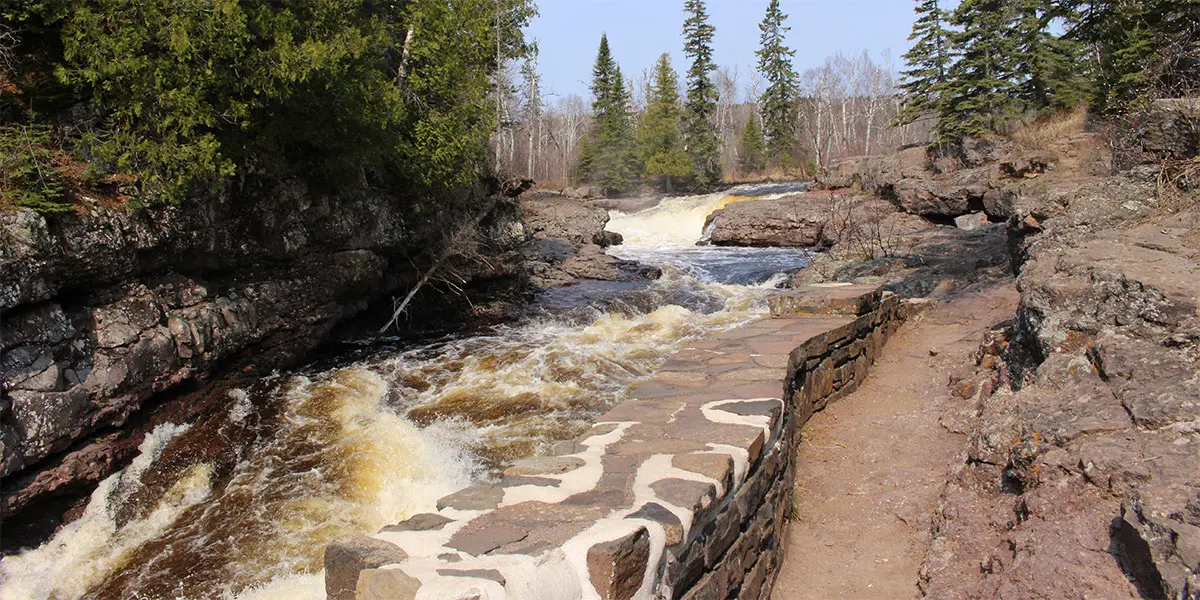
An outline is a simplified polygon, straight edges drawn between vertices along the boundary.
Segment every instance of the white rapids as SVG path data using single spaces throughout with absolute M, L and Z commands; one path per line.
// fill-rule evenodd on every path
M 804 184 L 761 184 L 710 195 L 668 198 L 653 208 L 633 214 L 613 213 L 608 229 L 622 233 L 626 244 L 610 249 L 614 256 L 664 268 L 664 276 L 618 308 L 598 305 L 579 316 L 548 316 L 498 328 L 488 333 L 395 350 L 382 349 L 367 358 L 323 370 L 280 375 L 231 393 L 226 414 L 213 416 L 217 426 L 161 425 L 147 436 L 134 463 L 99 484 L 82 516 L 65 526 L 43 545 L 0 559 L 0 600 L 63 600 L 121 598 L 156 600 L 315 600 L 323 598 L 322 547 L 341 533 L 370 533 L 417 513 L 432 511 L 437 499 L 493 472 L 507 461 L 549 451 L 557 440 L 573 438 L 686 341 L 760 317 L 765 293 L 809 261 L 805 250 L 698 247 L 708 215 L 731 203 L 801 192 Z M 190 449 L 217 441 L 229 445 L 228 465 L 197 457 Z

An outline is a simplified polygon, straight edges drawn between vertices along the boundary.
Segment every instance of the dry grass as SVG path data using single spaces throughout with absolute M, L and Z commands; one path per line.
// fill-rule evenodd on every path
M 1029 150 L 1048 150 L 1057 141 L 1074 134 L 1081 133 L 1085 130 L 1088 114 L 1086 108 L 1082 105 L 1074 109 L 1063 111 L 1042 117 L 1019 127 L 1009 134 L 1010 139 L 1021 146 Z

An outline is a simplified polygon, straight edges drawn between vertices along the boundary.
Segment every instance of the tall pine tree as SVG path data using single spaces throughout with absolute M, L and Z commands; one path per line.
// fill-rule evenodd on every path
M 897 123 L 901 125 L 909 124 L 929 113 L 936 111 L 939 95 L 947 80 L 948 72 L 953 60 L 950 39 L 951 32 L 947 28 L 947 14 L 941 7 L 939 0 L 917 0 L 915 11 L 918 15 L 908 39 L 915 44 L 903 57 L 909 68 L 902 71 L 904 80 L 900 87 L 904 90 L 903 105 L 897 117 Z
M 719 95 L 711 76 L 716 68 L 713 59 L 712 41 L 716 29 L 710 24 L 704 0 L 685 0 L 685 11 L 688 15 L 683 27 L 685 55 L 693 61 L 687 73 L 687 100 L 684 115 L 684 133 L 686 148 L 695 163 L 695 171 L 701 183 L 708 184 L 715 183 L 721 179 L 720 144 L 714 120 Z
M 593 72 L 593 80 L 591 88 L 593 96 L 593 123 L 589 139 L 581 152 L 579 173 L 588 180 L 601 186 L 605 192 L 620 192 L 630 188 L 639 174 L 636 143 L 630 106 L 630 94 L 619 66 L 612 57 L 606 34 L 602 36 Z
M 1012 32 L 1016 14 L 1011 0 L 964 0 L 952 14 L 951 23 L 962 29 L 953 35 L 954 44 L 960 51 L 939 96 L 939 120 L 936 130 L 939 141 L 955 144 L 965 136 L 986 134 L 1016 116 L 1017 106 L 1014 100 L 1018 93 L 1019 44 Z
M 689 177 L 695 171 L 692 159 L 683 149 L 681 137 L 681 113 L 678 75 L 671 66 L 669 54 L 663 54 L 656 64 L 647 97 L 647 109 L 640 122 L 638 140 L 647 176 L 664 177 L 666 191 L 671 192 L 673 178 Z
M 761 45 L 756 54 L 759 60 L 757 68 L 769 84 L 761 98 L 763 127 L 766 139 L 767 156 L 770 161 L 787 165 L 790 161 L 795 140 L 797 123 L 795 102 L 797 91 L 797 76 L 791 63 L 795 52 L 785 45 L 785 35 L 791 29 L 783 24 L 787 17 L 781 10 L 779 0 L 770 0 L 764 19 L 760 25 Z
M 1147 100 L 1152 89 L 1158 87 L 1166 88 L 1171 95 L 1195 93 L 1200 80 L 1200 24 L 1200 0 L 1056 0 L 1057 4 L 1071 15 L 1072 26 L 1069 37 L 1089 45 L 1095 69 L 1091 106 L 1097 113 L 1118 115 L 1137 108 Z

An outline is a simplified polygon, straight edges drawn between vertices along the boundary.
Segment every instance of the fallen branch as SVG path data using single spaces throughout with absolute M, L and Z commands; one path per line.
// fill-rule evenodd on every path
M 416 295 L 433 277 L 446 261 L 463 250 L 463 246 L 468 238 L 477 230 L 480 224 L 496 207 L 498 202 L 494 201 L 470 222 L 463 225 L 450 237 L 444 252 L 431 265 L 394 311 L 389 321 L 379 330 L 380 334 L 384 333 L 394 325 L 405 311 Z

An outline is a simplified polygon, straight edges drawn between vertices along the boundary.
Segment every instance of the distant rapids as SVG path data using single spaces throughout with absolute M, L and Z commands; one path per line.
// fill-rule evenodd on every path
M 99 484 L 82 516 L 66 525 L 42 546 L 0 560 L 0 600 L 152 599 L 233 600 L 324 598 L 322 555 L 325 544 L 343 533 L 369 533 L 433 508 L 437 499 L 493 473 L 510 460 L 550 452 L 557 441 L 573 439 L 688 340 L 762 317 L 764 295 L 809 262 L 805 250 L 698 247 L 707 217 L 724 205 L 801 191 L 804 184 L 741 186 L 724 193 L 666 199 L 656 207 L 634 214 L 613 213 L 608 229 L 622 233 L 626 244 L 610 249 L 614 256 L 664 268 L 663 278 L 651 284 L 607 286 L 602 303 L 593 293 L 607 284 L 583 284 L 556 299 L 572 306 L 547 309 L 544 315 L 477 335 L 376 352 L 326 367 L 277 375 L 229 392 L 224 410 L 194 423 L 159 426 L 146 438 L 134 463 Z

